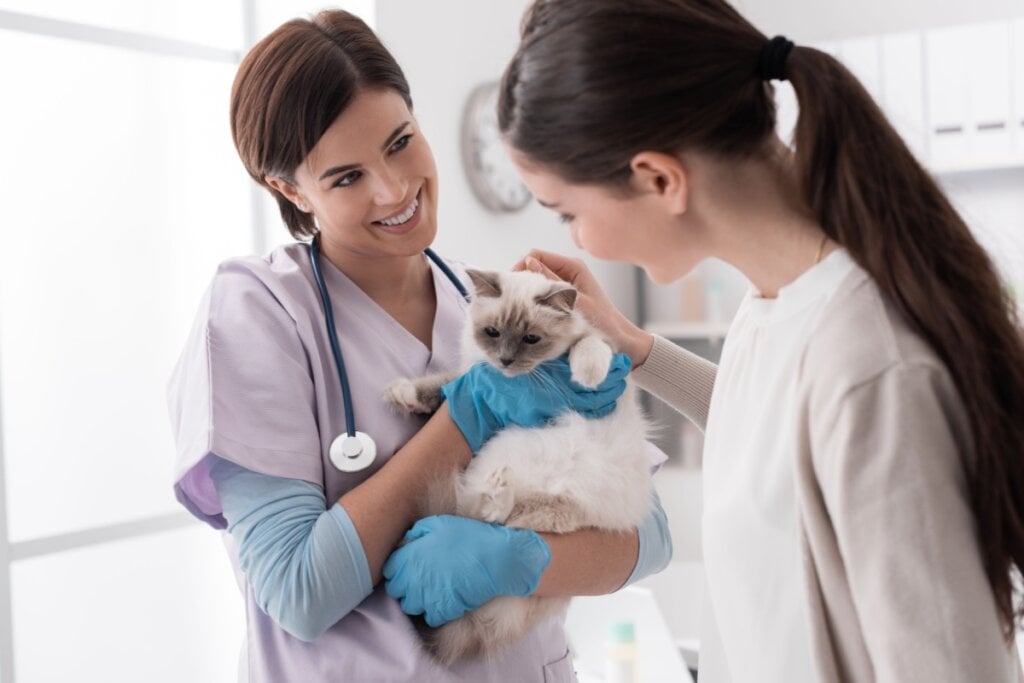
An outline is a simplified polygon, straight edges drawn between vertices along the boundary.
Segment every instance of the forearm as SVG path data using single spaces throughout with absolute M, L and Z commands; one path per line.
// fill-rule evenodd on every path
M 383 564 L 418 517 L 420 497 L 424 489 L 424 482 L 447 476 L 468 464 L 472 454 L 465 439 L 448 414 L 447 405 L 443 405 L 429 422 L 376 473 L 366 481 L 343 495 L 338 502 L 345 508 L 361 540 L 369 567 L 371 579 L 374 584 L 381 580 Z
M 717 372 L 716 365 L 660 337 L 652 337 L 652 345 L 644 362 L 630 375 L 637 385 L 668 404 L 694 422 L 700 429 L 705 430 L 711 396 Z
M 609 593 L 640 580 L 665 568 L 672 557 L 673 547 L 666 514 L 655 492 L 651 510 L 634 532 L 618 533 L 591 529 L 563 535 L 541 534 L 551 549 L 552 561 L 541 578 L 537 593 L 550 596 L 563 595 L 597 595 Z
M 541 577 L 535 595 L 546 597 L 564 597 L 576 595 L 601 595 L 613 592 L 623 586 L 632 573 L 637 561 L 639 549 L 638 531 L 616 532 L 594 529 L 583 529 L 567 534 L 540 534 L 548 544 L 551 552 L 551 561 Z
M 239 563 L 259 607 L 289 634 L 306 641 L 313 640 L 346 615 L 373 591 L 360 542 L 343 508 L 336 505 L 327 510 L 322 488 L 306 481 L 269 476 L 245 469 L 231 462 L 215 458 L 210 470 L 230 532 L 239 548 Z

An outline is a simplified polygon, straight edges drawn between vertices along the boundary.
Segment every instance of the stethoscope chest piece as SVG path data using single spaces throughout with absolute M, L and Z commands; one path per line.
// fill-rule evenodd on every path
M 363 470 L 372 464 L 376 456 L 376 444 L 370 436 L 362 432 L 356 431 L 354 436 L 344 433 L 335 438 L 330 447 L 329 456 L 332 463 L 338 470 L 345 472 L 355 472 Z

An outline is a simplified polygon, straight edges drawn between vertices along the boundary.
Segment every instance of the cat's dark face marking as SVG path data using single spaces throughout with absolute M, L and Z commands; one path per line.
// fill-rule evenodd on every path
M 573 309 L 576 291 L 570 287 L 531 278 L 532 274 L 500 274 L 468 271 L 478 290 L 470 311 L 474 340 L 494 367 L 511 376 L 528 372 L 542 362 L 555 358 L 566 352 L 578 336 L 579 324 Z

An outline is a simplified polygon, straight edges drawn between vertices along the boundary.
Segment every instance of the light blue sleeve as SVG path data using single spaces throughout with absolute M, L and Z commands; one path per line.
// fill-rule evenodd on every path
M 672 541 L 668 526 L 667 518 L 656 492 L 653 492 L 654 505 L 651 511 L 638 526 L 639 549 L 637 562 L 632 573 L 623 587 L 630 585 L 648 576 L 659 572 L 665 568 L 671 559 L 673 550 Z
M 240 566 L 253 590 L 258 605 L 287 632 L 305 642 L 316 639 L 365 599 L 373 590 L 366 556 L 355 528 L 343 507 L 337 502 L 328 509 L 322 488 L 308 482 L 256 473 L 221 458 L 214 458 L 210 475 L 219 496 L 229 532 L 238 544 Z

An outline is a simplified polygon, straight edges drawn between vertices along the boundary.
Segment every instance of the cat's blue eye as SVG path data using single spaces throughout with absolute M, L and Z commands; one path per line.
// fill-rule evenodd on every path
M 390 148 L 390 152 L 398 152 L 407 147 L 413 136 L 414 135 L 410 133 L 405 135 L 401 137 L 392 144 Z
M 484 327 L 484 331 L 490 338 L 496 338 L 500 336 L 500 332 L 492 326 Z
M 363 175 L 362 171 L 358 170 L 353 170 L 340 177 L 334 185 L 336 187 L 345 187 L 351 185 Z
M 559 214 L 559 218 L 560 222 L 568 224 L 575 220 L 575 215 L 570 214 L 561 213 L 563 214 Z
M 528 344 L 534 344 L 538 343 L 542 338 L 534 334 L 528 334 L 523 337 L 523 341 Z

